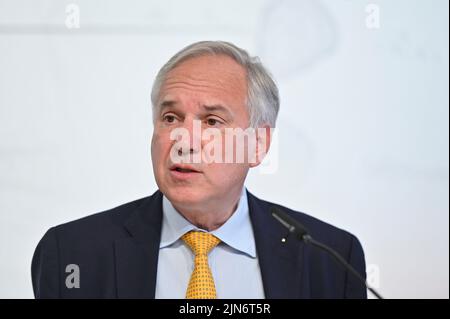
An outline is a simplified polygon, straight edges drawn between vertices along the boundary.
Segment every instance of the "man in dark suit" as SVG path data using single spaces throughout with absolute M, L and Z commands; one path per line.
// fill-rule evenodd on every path
M 280 208 L 307 227 L 312 236 L 335 249 L 358 271 L 365 277 L 364 253 L 358 240 L 351 234 L 304 214 L 259 199 L 246 190 L 244 183 L 248 170 L 260 164 L 268 150 L 279 107 L 278 89 L 270 76 L 258 59 L 249 56 L 247 52 L 229 43 L 208 41 L 195 43 L 181 50 L 164 65 L 156 77 L 152 92 L 154 131 L 152 141 L 152 158 L 154 174 L 159 190 L 152 195 L 98 214 L 52 228 L 44 235 L 35 252 L 32 264 L 32 275 L 34 291 L 37 298 L 366 298 L 366 288 L 328 255 L 290 238 L 282 240 L 288 231 L 269 214 L 273 205 Z M 233 141 L 245 136 L 244 142 L 227 144 Z

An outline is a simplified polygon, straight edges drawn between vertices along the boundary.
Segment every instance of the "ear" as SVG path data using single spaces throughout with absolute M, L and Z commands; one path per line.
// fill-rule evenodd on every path
M 269 150 L 271 141 L 273 127 L 272 129 L 269 124 L 265 124 L 257 128 L 256 133 L 256 146 L 255 150 L 256 154 L 256 159 L 254 163 L 249 163 L 249 167 L 252 168 L 257 166 L 261 164 L 267 154 Z

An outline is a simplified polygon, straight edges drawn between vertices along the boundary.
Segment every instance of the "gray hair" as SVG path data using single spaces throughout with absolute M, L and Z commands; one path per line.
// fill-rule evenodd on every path
M 225 55 L 232 58 L 246 70 L 247 76 L 248 89 L 246 103 L 248 109 L 250 120 L 250 126 L 255 128 L 260 125 L 267 124 L 274 128 L 279 109 L 279 93 L 276 85 L 270 74 L 260 61 L 258 57 L 252 57 L 244 50 L 230 43 L 221 41 L 202 41 L 191 44 L 177 53 L 161 68 L 156 77 L 153 86 L 151 94 L 151 98 L 153 106 L 153 117 L 155 122 L 157 109 L 157 105 L 161 88 L 165 80 L 167 73 L 169 72 L 182 62 L 188 59 L 204 55 Z

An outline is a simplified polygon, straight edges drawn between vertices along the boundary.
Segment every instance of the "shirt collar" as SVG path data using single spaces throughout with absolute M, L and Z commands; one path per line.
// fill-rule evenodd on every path
M 243 187 L 237 208 L 228 220 L 219 228 L 211 232 L 223 242 L 234 249 L 246 254 L 253 258 L 256 258 L 256 250 L 253 232 L 249 212 L 246 189 Z M 180 239 L 180 237 L 191 230 L 204 231 L 192 224 L 179 213 L 165 196 L 163 196 L 163 219 L 160 249 L 170 246 Z

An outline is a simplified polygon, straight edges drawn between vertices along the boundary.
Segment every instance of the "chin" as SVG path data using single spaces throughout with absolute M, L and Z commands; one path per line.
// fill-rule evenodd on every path
M 187 205 L 191 204 L 194 205 L 203 201 L 206 197 L 206 191 L 196 188 L 185 186 L 179 186 L 175 187 L 171 187 L 166 191 L 164 192 L 166 196 L 172 203 L 177 204 L 182 204 Z

